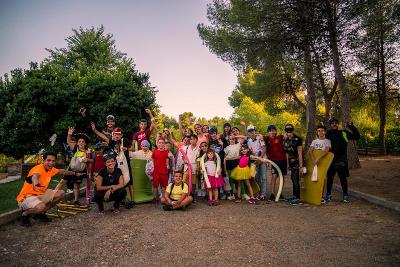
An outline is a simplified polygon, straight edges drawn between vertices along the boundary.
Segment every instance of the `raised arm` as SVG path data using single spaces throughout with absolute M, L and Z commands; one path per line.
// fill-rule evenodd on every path
M 94 133 L 101 138 L 101 139 L 107 143 L 109 143 L 110 140 L 109 139 L 107 136 L 100 132 L 96 129 L 96 126 L 92 121 L 91 126 L 91 127 Z
M 70 149 L 73 150 L 75 148 L 76 144 L 76 143 L 72 141 L 72 135 L 75 130 L 73 127 L 69 127 L 67 137 L 67 143 Z
M 245 135 L 246 135 L 246 130 L 247 132 L 246 125 L 246 124 L 244 120 L 241 120 L 240 123 L 243 127 L 243 131 L 242 134 Z
M 149 115 L 151 122 L 149 129 L 151 132 L 155 127 L 155 119 L 150 109 L 145 109 L 145 112 Z
M 182 126 L 182 116 L 183 115 L 179 114 L 178 124 L 179 128 L 179 133 L 180 131 L 182 138 L 184 135 L 184 130 Z

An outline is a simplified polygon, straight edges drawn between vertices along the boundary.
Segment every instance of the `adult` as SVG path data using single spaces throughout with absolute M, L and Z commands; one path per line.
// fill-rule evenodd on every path
M 277 129 L 275 125 L 269 125 L 267 128 L 268 135 L 263 137 L 266 145 L 268 158 L 274 162 L 279 167 L 281 171 L 283 176 L 287 174 L 287 163 L 286 156 L 283 143 L 284 139 L 283 135 L 277 133 Z M 271 182 L 271 193 L 270 200 L 273 201 L 275 200 L 275 194 L 276 182 L 278 171 L 273 166 L 271 170 L 272 171 Z M 284 199 L 283 195 L 281 195 L 281 199 Z
M 143 118 L 143 119 L 140 120 L 139 125 L 140 130 L 132 135 L 131 137 L 134 148 L 137 142 L 137 150 L 141 150 L 141 142 L 145 140 L 149 141 L 150 143 L 150 138 L 155 125 L 154 121 L 155 121 L 154 117 L 150 109 L 145 109 L 145 111 L 150 117 L 151 123 L 149 128 L 147 128 L 147 120 Z
M 65 193 L 60 187 L 66 182 L 62 178 L 53 190 L 49 189 L 48 188 L 50 181 L 56 174 L 80 176 L 83 175 L 75 172 L 62 169 L 58 169 L 54 167 L 56 159 L 56 154 L 52 152 L 46 152 L 43 156 L 43 163 L 35 166 L 30 170 L 21 190 L 16 199 L 21 210 L 22 210 L 21 225 L 28 227 L 32 225 L 29 216 L 34 213 L 39 220 L 47 222 L 52 221 L 47 217 L 46 212 L 64 198 Z
M 73 127 L 69 127 L 67 137 L 67 143 L 71 151 L 73 151 L 73 156 L 71 160 L 68 168 L 72 171 L 82 173 L 81 177 L 71 176 L 65 176 L 64 178 L 67 182 L 68 188 L 73 188 L 74 198 L 74 205 L 80 206 L 79 199 L 79 192 L 81 183 L 83 179 L 87 178 L 88 174 L 90 176 L 92 164 L 94 160 L 92 153 L 87 149 L 86 145 L 90 138 L 86 134 L 82 133 L 75 133 L 75 129 Z M 72 139 L 73 134 L 78 142 L 74 142 Z
M 131 201 L 126 203 L 126 208 L 132 208 L 133 206 L 134 192 L 132 175 L 131 170 L 129 152 L 128 148 L 131 146 L 131 141 L 123 139 L 122 129 L 118 127 L 114 129 L 112 135 L 112 139 L 110 139 L 105 135 L 97 130 L 94 124 L 92 124 L 92 129 L 94 133 L 100 137 L 103 141 L 107 143 L 110 149 L 114 151 L 116 155 L 117 165 L 121 170 L 124 178 L 124 183 L 126 187 L 128 187 L 131 199 Z
M 303 155 L 302 138 L 294 134 L 294 126 L 291 124 L 285 124 L 285 130 L 286 137 L 284 140 L 284 149 L 286 153 L 287 165 L 291 173 L 291 178 L 293 186 L 293 197 L 287 201 L 291 205 L 297 205 L 301 204 L 300 197 L 300 174 L 303 173 Z
M 98 205 L 99 213 L 104 213 L 104 202 L 114 201 L 113 206 L 113 213 L 120 213 L 120 205 L 126 196 L 126 191 L 124 187 L 124 177 L 121 170 L 116 167 L 116 155 L 113 150 L 109 150 L 104 153 L 104 158 L 106 162 L 106 167 L 101 170 L 100 171 L 96 178 L 96 190 L 94 200 Z
M 262 158 L 266 158 L 266 146 L 264 141 L 262 137 L 256 133 L 256 127 L 250 124 L 247 128 L 248 136 L 247 141 L 247 145 L 255 157 L 256 156 Z M 266 164 L 258 159 L 255 163 L 256 167 L 256 180 L 260 187 L 260 192 L 257 197 L 258 200 L 265 200 L 267 191 Z
M 222 136 L 223 141 L 224 141 L 226 147 L 229 143 L 229 137 L 231 134 L 231 128 L 232 128 L 230 124 L 231 123 L 225 122 L 223 128 L 224 126 L 224 130 Z
M 339 130 L 339 122 L 337 118 L 333 117 L 328 121 L 331 128 L 327 132 L 326 136 L 331 142 L 331 146 L 332 146 L 330 151 L 334 154 L 334 158 L 328 170 L 327 177 L 327 190 L 326 201 L 330 201 L 332 197 L 331 193 L 333 184 L 334 178 L 337 172 L 339 177 L 343 193 L 343 202 L 347 204 L 350 200 L 348 193 L 348 188 L 347 177 L 349 177 L 349 172 L 347 154 L 347 143 L 351 140 L 356 140 L 360 139 L 360 135 L 357 129 L 352 122 L 348 123 L 348 128 L 352 131 L 344 130 Z

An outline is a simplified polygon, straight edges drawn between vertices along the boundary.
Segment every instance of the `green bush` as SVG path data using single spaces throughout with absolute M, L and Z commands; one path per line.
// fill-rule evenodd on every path
M 389 153 L 393 153 L 398 154 L 400 153 L 400 127 L 396 127 L 398 128 L 393 128 L 388 130 L 387 133 L 387 149 Z
M 7 172 L 7 168 L 10 164 L 15 162 L 15 161 L 12 157 L 8 157 L 3 154 L 0 154 L 0 173 L 5 173 Z

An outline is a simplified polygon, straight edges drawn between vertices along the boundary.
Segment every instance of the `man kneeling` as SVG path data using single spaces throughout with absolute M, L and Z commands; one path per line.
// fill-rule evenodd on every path
M 120 213 L 119 206 L 126 196 L 126 191 L 124 188 L 124 178 L 122 172 L 119 168 L 116 168 L 116 159 L 115 161 L 116 154 L 111 150 L 110 150 L 106 152 L 105 151 L 103 156 L 105 160 L 106 167 L 100 170 L 96 179 L 96 192 L 94 197 L 94 201 L 98 204 L 99 213 L 104 213 L 104 202 L 114 201 L 113 208 L 114 213 Z
M 188 185 L 182 181 L 183 176 L 182 172 L 176 171 L 174 174 L 174 182 L 169 184 L 165 191 L 164 196 L 161 200 L 162 203 L 164 203 L 163 209 L 167 211 L 179 209 L 184 209 L 191 204 L 193 200 L 192 196 L 188 195 Z
M 65 195 L 64 191 L 59 188 L 66 182 L 63 178 L 54 189 L 47 189 L 52 177 L 58 174 L 73 176 L 80 176 L 81 174 L 61 169 L 57 169 L 54 167 L 57 155 L 51 152 L 46 152 L 43 157 L 43 163 L 35 166 L 30 170 L 21 190 L 16 199 L 20 208 L 22 209 L 22 225 L 28 227 L 32 225 L 28 215 L 35 214 L 38 219 L 45 222 L 52 221 L 46 215 L 47 210 L 48 210 L 57 204 L 56 203 L 63 199 Z

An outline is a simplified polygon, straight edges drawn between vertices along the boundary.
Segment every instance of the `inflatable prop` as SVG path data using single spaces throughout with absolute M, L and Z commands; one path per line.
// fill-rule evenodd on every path
M 189 176 L 188 183 L 188 192 L 192 192 L 192 170 L 191 166 L 190 161 L 186 154 L 183 150 L 181 146 L 179 146 L 176 140 L 172 138 L 171 139 L 172 143 L 177 147 L 179 152 L 182 154 L 183 158 L 188 167 L 188 172 Z
M 278 191 L 275 198 L 275 202 L 278 202 L 282 193 L 283 187 L 283 177 L 282 172 L 278 165 L 272 161 L 268 159 L 263 159 L 268 163 L 269 163 L 278 171 L 279 179 L 279 184 Z
M 152 183 L 150 179 L 148 177 L 145 172 L 145 168 L 147 163 L 147 160 L 137 159 L 132 159 L 130 162 L 133 179 L 133 185 L 135 190 L 134 201 L 136 203 L 141 203 L 148 202 L 152 201 L 153 197 L 153 192 Z
M 324 184 L 324 180 L 326 179 L 327 172 L 330 165 L 334 156 L 330 151 L 327 155 L 320 159 L 317 168 L 317 180 L 312 182 L 312 177 L 314 168 L 314 164 L 311 159 L 309 154 L 307 155 L 305 160 L 305 164 L 307 168 L 307 173 L 303 175 L 302 179 L 304 180 L 304 186 L 302 186 L 300 195 L 303 202 L 306 202 L 311 204 L 320 205 L 323 191 Z M 321 150 L 313 150 L 313 156 L 316 157 L 320 155 L 323 151 Z

